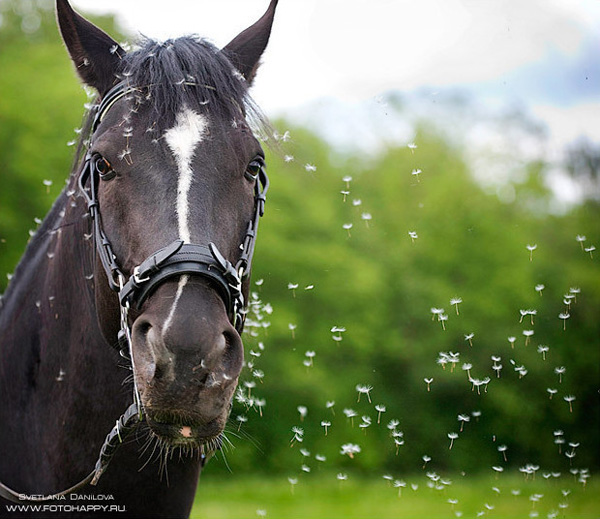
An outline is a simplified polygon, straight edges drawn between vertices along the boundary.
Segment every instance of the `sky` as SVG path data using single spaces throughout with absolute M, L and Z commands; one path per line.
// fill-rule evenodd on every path
M 270 117 L 287 116 L 352 140 L 353 127 L 360 127 L 369 118 L 368 128 L 379 126 L 379 131 L 394 133 L 389 121 L 373 122 L 374 112 L 386 113 L 381 101 L 390 91 L 434 97 L 449 92 L 463 92 L 492 110 L 500 106 L 518 106 L 546 127 L 550 141 L 557 147 L 563 146 L 583 135 L 600 144 L 600 0 L 280 0 L 270 42 L 253 88 L 253 97 Z M 74 7 L 85 12 L 116 13 L 121 25 L 133 33 L 161 39 L 187 34 L 200 34 L 221 47 L 261 16 L 269 0 L 169 0 L 167 11 L 163 0 L 71 0 Z M 427 112 L 427 104 L 415 102 L 415 106 Z

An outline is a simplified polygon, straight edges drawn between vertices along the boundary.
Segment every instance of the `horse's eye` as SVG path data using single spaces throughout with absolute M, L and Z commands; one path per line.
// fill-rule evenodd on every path
M 261 159 L 257 158 L 250 162 L 247 167 L 245 173 L 245 178 L 250 181 L 255 181 L 258 177 L 262 168 L 264 167 L 264 163 Z
M 95 168 L 99 175 L 101 180 L 109 180 L 115 177 L 116 175 L 115 171 L 113 170 L 111 165 L 105 158 L 101 156 L 97 156 L 95 160 Z

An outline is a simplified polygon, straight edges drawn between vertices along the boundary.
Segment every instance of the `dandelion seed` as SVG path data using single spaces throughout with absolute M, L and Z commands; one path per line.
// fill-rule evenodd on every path
M 377 423 L 380 424 L 381 414 L 386 412 L 386 406 L 384 405 L 379 404 L 375 406 L 375 409 L 378 413 Z
M 584 250 L 584 246 L 583 244 L 586 240 L 586 236 L 582 235 L 577 235 L 576 237 L 576 241 L 580 243 L 582 251 Z
M 346 223 L 342 226 L 348 233 L 348 237 L 350 238 L 351 236 L 350 229 L 352 229 L 353 225 L 352 223 Z
M 323 462 L 325 462 L 327 458 L 325 456 L 318 454 L 316 454 L 315 457 L 316 461 Z
M 473 416 L 478 422 L 478 420 L 481 416 L 481 411 L 476 410 L 471 412 L 471 416 Z
M 420 169 L 413 169 L 411 173 L 411 175 L 415 177 L 417 180 L 417 182 L 420 182 L 419 176 L 422 172 L 422 170 Z
M 351 195 L 350 194 L 350 191 L 345 190 L 341 190 L 343 191 L 340 191 L 340 195 L 341 193 L 343 197 L 343 202 L 346 202 L 347 196 Z
M 390 420 L 387 425 L 388 430 L 393 431 L 397 428 L 400 423 L 398 420 L 392 419 L 394 420 Z
M 352 428 L 353 426 L 353 418 L 357 416 L 357 412 L 349 408 L 347 408 L 343 410 L 344 415 L 351 420 Z
M 372 219 L 372 215 L 369 213 L 362 213 L 361 218 L 364 222 L 365 220 L 366 227 L 369 228 L 369 221 L 373 220 Z
M 300 452 L 304 457 L 308 457 L 310 456 L 310 452 L 306 449 L 302 448 L 301 447 Z
M 320 424 L 323 428 L 324 427 L 326 437 L 328 433 L 328 429 L 331 425 L 331 422 L 327 421 L 321 421 Z
M 237 416 L 236 417 L 236 421 L 239 423 L 238 428 L 238 433 L 240 430 L 242 425 L 248 421 L 247 417 L 243 415 L 239 415 Z
M 46 179 L 42 181 L 43 185 L 46 186 L 46 193 L 48 194 L 50 190 L 51 185 L 52 187 L 53 181 L 51 180 Z
M 432 314 L 432 322 L 438 315 L 438 320 L 440 315 L 443 313 L 444 313 L 444 309 L 441 309 L 433 307 L 429 310 Z
M 569 289 L 569 293 L 573 296 L 574 300 L 574 302 L 577 302 L 576 295 L 577 297 L 577 294 L 581 293 L 581 289 L 577 287 L 572 287 L 570 288 Z
M 394 488 L 398 488 L 398 497 L 401 497 L 401 490 L 406 487 L 406 483 L 404 481 L 400 480 L 396 480 L 393 484 Z
M 448 315 L 444 314 L 440 314 L 438 317 L 439 322 L 441 322 L 443 330 L 445 331 L 446 330 L 444 322 L 448 320 Z
M 563 330 L 566 330 L 566 320 L 570 318 L 570 314 L 568 313 L 561 313 L 557 316 L 562 320 L 563 320 Z
M 469 342 L 471 348 L 473 346 L 472 339 L 473 339 L 475 335 L 474 333 L 470 333 L 465 335 L 464 336 L 465 340 Z M 457 311 L 457 316 L 458 314 L 458 309 Z
M 342 179 L 346 184 L 346 188 L 349 189 L 350 187 L 350 182 L 353 180 L 351 176 L 347 175 L 342 178 Z
M 417 238 L 418 240 L 418 234 L 414 231 L 409 231 L 408 233 L 410 238 L 413 244 Z
M 358 199 L 355 199 L 352 201 L 352 205 L 355 207 L 361 206 L 362 204 L 362 200 Z
M 459 316 L 459 310 L 458 306 L 461 302 L 462 304 L 462 299 L 459 297 L 455 297 L 450 300 L 450 304 L 451 306 L 455 306 L 457 316 L 458 314 Z
M 307 291 L 313 290 L 315 287 L 315 285 L 308 285 L 304 287 L 304 290 Z
M 452 432 L 447 434 L 448 438 L 452 441 L 450 443 L 449 450 L 451 450 L 453 445 L 454 440 L 458 438 L 458 434 L 454 432 Z
M 327 401 L 326 403 L 326 407 L 327 409 L 331 409 L 333 415 L 335 416 L 334 408 L 335 404 L 335 401 Z
M 512 346 L 510 347 L 514 349 L 514 345 L 516 340 L 516 337 L 512 336 L 507 338 L 509 339 L 508 340 L 511 345 Z
M 288 480 L 291 486 L 291 493 L 294 494 L 294 488 L 297 483 L 298 483 L 298 479 L 296 478 L 288 477 Z
M 298 413 L 299 411 L 301 421 L 305 420 L 304 419 L 307 415 L 308 410 L 306 406 L 298 406 L 297 409 Z
M 526 247 L 527 249 L 530 253 L 530 263 L 532 260 L 533 251 L 537 249 L 537 245 L 536 244 L 530 245 L 529 243 Z
M 371 392 L 373 388 L 372 386 L 364 385 L 356 385 L 355 389 L 358 393 L 358 398 L 357 402 L 360 402 L 360 398 L 361 394 L 366 394 L 366 395 L 368 399 L 369 403 L 371 403 L 370 394 L 370 390 Z
M 524 335 L 526 339 L 525 342 L 525 346 L 529 345 L 530 339 L 534 334 L 534 330 L 523 330 L 522 334 Z
M 427 390 L 429 393 L 430 389 L 430 386 L 434 379 L 432 378 L 424 378 L 424 381 L 427 385 Z
M 304 167 L 307 172 L 315 172 L 317 171 L 317 167 L 314 165 L 306 163 Z
M 414 151 L 419 147 L 413 142 L 409 143 L 408 142 L 407 146 L 411 151 L 414 155 Z
M 295 160 L 294 156 L 290 155 L 285 155 L 284 157 L 284 161 L 287 163 L 291 162 Z
M 372 422 L 371 418 L 368 416 L 362 416 L 362 421 L 359 425 L 359 429 L 360 428 L 366 431 L 367 428 L 371 426 Z
M 254 370 L 252 373 L 254 377 L 260 380 L 262 384 L 262 380 L 264 377 L 264 372 L 261 370 Z
M 542 296 L 542 293 L 545 288 L 545 285 L 543 284 L 537 284 L 535 287 L 535 289 L 538 293 L 539 291 L 540 296 Z
M 431 457 L 427 455 L 423 455 L 422 458 L 422 459 L 424 462 L 423 467 L 421 468 L 425 469 L 426 466 L 429 461 L 431 461 L 432 458 Z
M 303 441 L 304 431 L 301 427 L 294 426 L 293 428 L 292 426 L 292 431 L 294 434 L 290 442 L 291 446 L 293 446 L 294 442 L 297 442 L 302 443 Z
M 499 446 L 498 446 L 497 450 L 502 453 L 505 463 L 507 460 L 506 452 L 508 448 L 506 445 L 501 445 Z
M 297 325 L 295 324 L 289 323 L 288 325 L 288 329 L 290 330 L 292 335 L 292 339 L 295 339 L 295 330 L 297 327 Z
M 470 421 L 470 416 L 462 414 L 459 414 L 457 418 L 457 420 L 461 422 L 460 432 L 463 432 L 464 426 L 464 424 Z
M 546 358 L 546 354 L 549 350 L 549 347 L 544 345 L 539 345 L 537 349 L 537 352 L 542 354 L 543 359 L 545 362 Z
M 584 251 L 590 254 L 590 258 L 593 259 L 593 251 L 597 250 L 595 249 L 597 248 L 593 245 L 591 245 L 591 246 L 584 249 Z
M 296 283 L 288 283 L 287 288 L 292 291 L 293 295 L 294 298 L 295 296 L 295 290 L 297 289 L 299 285 Z
M 338 473 L 336 477 L 340 482 L 345 481 L 348 479 L 348 475 L 344 473 Z
M 470 379 L 471 378 L 470 371 L 472 368 L 473 367 L 472 364 L 468 363 L 463 363 L 461 369 L 467 372 L 468 379 Z
M 495 372 L 496 371 L 497 378 L 500 378 L 500 371 L 501 371 L 503 367 L 502 364 L 493 363 L 492 368 Z
M 548 392 L 550 396 L 549 399 L 552 400 L 553 395 L 556 394 L 557 394 L 558 390 L 554 388 L 547 388 L 547 392 Z
M 359 445 L 350 443 L 349 443 L 342 445 L 341 449 L 340 454 L 344 455 L 348 455 L 351 459 L 353 459 L 355 454 L 361 453 L 361 449 Z
M 576 400 L 576 397 L 573 395 L 568 395 L 562 398 L 569 404 L 569 408 L 571 414 L 572 412 L 572 402 Z

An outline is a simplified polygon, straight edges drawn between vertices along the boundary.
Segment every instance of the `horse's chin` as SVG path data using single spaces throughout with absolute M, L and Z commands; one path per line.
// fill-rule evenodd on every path
M 179 419 L 175 416 L 168 416 L 157 414 L 153 415 L 147 412 L 146 417 L 146 422 L 152 434 L 160 440 L 163 444 L 175 447 L 184 447 L 191 450 L 198 450 L 205 454 L 221 448 L 222 436 L 224 427 L 220 425 L 220 420 L 214 420 L 205 425 L 188 420 Z

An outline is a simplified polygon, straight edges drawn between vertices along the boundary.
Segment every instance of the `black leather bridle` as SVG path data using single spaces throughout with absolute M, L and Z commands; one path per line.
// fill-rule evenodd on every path
M 231 323 L 240 335 L 243 329 L 246 311 L 242 288 L 243 281 L 249 276 L 259 222 L 263 214 L 269 182 L 263 163 L 255 180 L 254 213 L 246 228 L 239 259 L 234 265 L 221 254 L 213 242 L 207 245 L 185 243 L 181 240 L 176 240 L 152 254 L 136 267 L 129 277 L 124 273 L 103 227 L 98 192 L 99 182 L 110 180 L 111 176 L 103 176 L 98 170 L 94 155 L 88 151 L 78 180 L 79 188 L 87 203 L 88 214 L 92 223 L 95 246 L 111 290 L 117 292 L 121 311 L 121 326 L 118 336 L 118 348 L 122 356 L 128 360 L 133 371 L 131 331 L 128 318 L 129 308 L 139 309 L 155 289 L 165 281 L 184 274 L 200 276 L 208 279 L 222 297 Z M 77 491 L 88 484 L 96 485 L 118 447 L 143 419 L 143 409 L 134 376 L 133 403 L 118 420 L 106 438 L 94 470 L 84 479 L 72 487 L 54 495 L 27 499 L 0 482 L 0 496 L 15 502 L 32 501 L 49 501 Z M 112 88 L 95 108 L 96 112 L 91 129 L 91 137 L 108 111 L 120 99 L 139 90 L 122 81 Z

